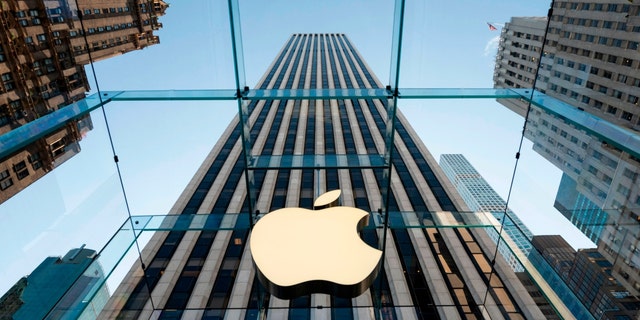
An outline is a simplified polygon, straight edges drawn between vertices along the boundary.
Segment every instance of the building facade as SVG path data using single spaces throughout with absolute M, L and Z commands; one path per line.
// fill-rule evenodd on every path
M 503 231 L 507 235 L 506 239 L 501 239 L 497 231 L 493 231 L 489 233 L 491 237 L 495 242 L 500 241 L 499 248 L 500 252 L 515 272 L 520 272 L 524 271 L 521 263 L 514 254 L 512 250 L 519 250 L 522 256 L 527 256 L 532 248 L 531 243 L 532 233 L 517 216 L 514 212 L 507 208 L 507 204 L 493 189 L 462 154 L 442 154 L 439 163 L 443 171 L 449 179 L 463 199 L 467 206 L 473 211 L 477 211 L 490 212 L 496 219 L 502 223 Z M 514 241 L 508 244 L 503 241 Z
M 44 116 L 62 107 L 83 99 L 90 88 L 84 68 L 87 64 L 159 43 L 159 38 L 152 33 L 161 27 L 157 17 L 164 14 L 167 4 L 162 1 L 122 0 L 113 1 L 83 0 L 11 0 L 2 2 L 0 9 L 0 75 L 2 82 L 0 89 L 0 135 Z M 0 202 L 5 201 L 80 151 L 79 142 L 87 132 L 93 128 L 90 117 L 84 117 L 31 144 L 0 161 Z
M 405 118 L 398 113 L 389 200 L 384 203 L 381 190 L 384 186 L 384 171 L 375 167 L 303 167 L 253 170 L 255 194 L 246 188 L 241 142 L 242 126 L 237 118 L 231 123 L 180 197 L 163 223 L 169 228 L 154 234 L 142 253 L 141 263 L 133 266 L 101 314 L 101 318 L 149 319 L 153 318 L 214 319 L 318 319 L 434 319 L 495 317 L 540 319 L 545 317 L 502 256 L 495 257 L 495 245 L 482 228 L 451 228 L 483 216 L 459 214 L 469 210 Z M 361 232 L 362 239 L 370 245 L 385 250 L 381 271 L 372 287 L 356 298 L 344 298 L 323 294 L 313 294 L 284 301 L 268 294 L 258 281 L 247 244 L 252 222 L 247 195 L 254 194 L 257 217 L 283 207 L 312 208 L 315 197 L 334 188 L 342 190 L 341 205 L 355 207 L 371 213 L 369 226 Z M 318 159 L 339 155 L 379 155 L 384 153 L 387 101 L 364 99 L 297 100 L 255 100 L 248 104 L 252 155 L 277 160 L 288 156 L 311 157 Z M 378 88 L 382 86 L 350 41 L 344 34 L 293 34 L 257 85 L 258 89 Z M 389 228 L 384 232 L 382 215 L 386 202 L 389 208 Z M 196 230 L 177 228 L 191 225 L 197 220 L 209 227 Z
M 577 1 L 556 1 L 547 24 L 547 18 L 513 18 L 502 31 L 494 76 L 494 86 L 509 88 L 530 88 L 534 86 L 539 90 L 570 105 L 577 110 L 593 115 L 593 122 L 605 120 L 632 132 L 638 132 L 638 98 L 640 91 L 638 36 L 640 29 L 640 4 L 621 1 L 598 1 L 586 3 Z M 563 176 L 555 206 L 597 245 L 601 254 L 614 264 L 613 275 L 634 295 L 640 295 L 640 253 L 637 249 L 640 232 L 640 190 L 638 186 L 638 174 L 640 170 L 640 160 L 637 155 L 631 155 L 602 140 L 579 129 L 564 119 L 532 105 L 527 120 L 525 136 L 534 143 L 533 149 L 563 171 Z M 518 101 L 498 100 L 510 109 L 524 116 L 528 106 Z M 544 53 L 540 61 L 540 69 L 536 68 L 545 36 Z
M 109 297 L 107 286 L 103 285 L 105 276 L 102 268 L 99 263 L 95 262 L 97 251 L 83 248 L 71 249 L 64 257 L 48 257 L 29 275 L 22 278 L 6 293 L 0 299 L 0 319 L 43 319 L 47 318 L 60 319 L 96 319 L 98 311 L 103 308 Z M 53 309 L 57 310 L 50 313 Z
M 558 273 L 568 285 L 579 300 L 588 307 L 592 314 L 600 319 L 636 319 L 639 315 L 640 300 L 632 295 L 617 281 L 611 275 L 612 264 L 608 261 L 595 249 L 585 249 L 575 250 L 559 235 L 539 235 L 533 237 L 532 245 Z

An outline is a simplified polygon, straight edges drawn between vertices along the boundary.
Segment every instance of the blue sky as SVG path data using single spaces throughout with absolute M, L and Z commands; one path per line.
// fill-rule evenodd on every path
M 1 242 L 17 244 L 5 249 L 0 260 L 0 293 L 4 291 L 48 255 L 64 255 L 68 249 L 86 243 L 89 248 L 99 249 L 124 221 L 127 216 L 103 116 L 100 110 L 92 114 L 94 128 L 81 143 L 82 152 L 25 191 L 0 207 Z M 124 103 L 111 103 L 105 111 L 115 149 L 119 157 L 127 198 L 132 214 L 161 214 L 167 212 L 237 110 L 235 102 L 164 102 Z M 545 1 L 427 1 L 407 0 L 400 87 L 447 87 L 492 88 L 493 63 L 499 31 L 490 31 L 486 22 L 505 23 L 513 16 L 544 16 L 550 3 Z M 94 64 L 100 90 L 232 88 L 234 84 L 226 1 L 204 1 L 175 1 L 160 20 L 164 26 L 158 33 L 161 44 Z M 295 1 L 240 1 L 247 85 L 253 88 L 291 33 L 338 32 L 347 34 L 383 84 L 388 83 L 391 34 L 394 7 L 392 1 Z M 400 107 L 436 158 L 443 153 L 463 153 L 498 192 L 506 198 L 523 122 L 521 118 L 492 100 L 429 100 L 425 101 L 403 101 Z M 552 208 L 561 173 L 531 150 L 530 143 L 525 143 L 513 193 L 512 208 L 535 234 L 566 234 L 573 227 Z M 583 247 L 590 243 L 573 231 L 567 238 L 574 246 Z M 42 201 L 33 202 L 35 195 L 48 194 Z

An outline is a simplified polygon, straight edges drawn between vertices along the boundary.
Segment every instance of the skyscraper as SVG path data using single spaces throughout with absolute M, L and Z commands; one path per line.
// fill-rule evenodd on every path
M 587 306 L 593 315 L 597 316 L 601 319 L 630 319 L 637 318 L 640 305 L 640 300 L 632 295 L 618 282 L 611 275 L 612 264 L 608 261 L 595 249 L 585 249 L 575 250 L 559 235 L 539 235 L 533 237 L 532 244 L 556 271 L 569 286 L 581 302 Z
M 468 214 L 469 210 L 403 116 L 398 113 L 390 193 L 386 203 L 382 196 L 384 172 L 374 159 L 384 152 L 387 101 L 368 99 L 297 99 L 283 100 L 254 100 L 248 104 L 250 128 L 246 131 L 253 145 L 251 155 L 253 180 L 243 168 L 242 141 L 243 129 L 238 118 L 234 119 L 181 195 L 163 224 L 169 231 L 155 233 L 142 252 L 142 265 L 134 265 L 100 316 L 107 318 L 127 318 L 172 317 L 218 319 L 256 318 L 261 315 L 272 319 L 330 317 L 338 319 L 400 318 L 404 319 L 474 317 L 489 315 L 537 319 L 545 318 L 502 256 L 494 257 L 495 246 L 484 230 L 451 227 L 480 217 Z M 371 212 L 370 227 L 362 231 L 361 236 L 369 245 L 386 249 L 383 267 L 370 290 L 352 300 L 318 293 L 283 301 L 267 294 L 257 280 L 247 244 L 254 213 L 257 217 L 280 208 L 297 207 L 311 209 L 315 196 L 334 189 L 342 189 L 341 204 Z M 383 87 L 344 34 L 293 34 L 257 85 L 257 89 L 346 89 Z M 389 228 L 386 234 L 379 211 L 387 203 L 389 207 Z M 255 212 L 249 212 L 249 195 L 255 196 Z M 308 158 L 315 158 L 316 168 L 303 165 Z M 188 228 L 197 224 L 203 226 L 198 230 Z
M 162 26 L 157 17 L 164 14 L 167 4 L 160 0 L 148 1 L 138 0 L 134 1 L 120 0 L 107 2 L 92 0 L 46 0 L 26 1 L 12 0 L 2 2 L 0 9 L 0 75 L 2 82 L 0 86 L 0 135 L 44 116 L 62 107 L 83 99 L 90 88 L 84 66 L 92 62 L 112 57 L 159 43 L 159 38 L 152 33 Z M 91 118 L 87 116 L 27 145 L 10 156 L 0 160 L 0 202 L 5 201 L 80 151 L 79 141 L 92 127 Z
M 637 136 L 639 116 L 638 101 L 640 94 L 640 79 L 637 72 L 640 61 L 638 42 L 640 5 L 626 0 L 586 2 L 577 1 L 556 1 L 549 18 L 514 18 L 503 28 L 493 81 L 496 87 L 533 87 L 534 81 L 537 90 L 562 101 L 594 122 L 602 123 L 603 119 L 619 127 L 615 130 L 631 137 Z M 601 254 L 614 265 L 611 272 L 633 295 L 640 296 L 640 254 L 637 250 L 637 240 L 640 236 L 640 191 L 637 186 L 640 169 L 640 155 L 620 150 L 620 146 L 605 142 L 601 137 L 588 134 L 562 117 L 531 105 L 524 136 L 534 143 L 533 149 L 563 171 L 563 176 L 555 206 L 597 245 Z M 528 104 L 511 100 L 500 100 L 506 107 L 524 116 Z M 536 61 L 543 50 L 541 61 Z
M 64 257 L 48 257 L 29 275 L 22 278 L 6 293 L 0 299 L 0 319 L 43 319 L 47 316 L 54 318 L 77 319 L 94 319 L 97 315 L 95 310 L 101 310 L 107 301 L 109 296 L 108 290 L 104 283 L 105 276 L 100 264 L 96 262 L 97 251 L 83 248 L 71 249 Z
M 637 35 L 640 30 L 640 4 L 624 0 L 598 1 L 587 3 L 580 1 L 556 1 L 546 30 L 547 18 L 538 17 L 512 18 L 511 22 L 505 25 L 501 36 L 502 40 L 498 52 L 494 82 L 497 87 L 518 87 L 529 88 L 533 86 L 539 54 L 543 47 L 542 41 L 546 31 L 546 41 L 536 84 L 538 90 L 606 120 L 631 129 L 638 130 L 640 94 L 640 78 L 636 72 L 640 63 L 639 41 Z
M 531 239 L 533 235 L 516 214 L 507 208 L 507 204 L 483 178 L 462 154 L 442 154 L 439 163 L 443 171 L 460 194 L 467 205 L 472 211 L 480 211 L 489 212 L 502 223 L 504 232 L 508 235 L 509 241 L 513 241 L 515 245 L 504 243 L 505 239 L 501 239 L 497 231 L 493 230 L 489 233 L 494 241 L 501 241 L 499 248 L 500 252 L 513 269 L 517 272 L 525 271 L 521 264 L 513 253 L 513 250 L 520 250 L 523 256 L 527 256 L 531 248 Z

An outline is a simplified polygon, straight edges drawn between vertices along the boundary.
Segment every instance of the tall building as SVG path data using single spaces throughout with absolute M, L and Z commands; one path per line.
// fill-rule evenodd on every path
M 544 235 L 542 236 L 534 236 L 532 243 L 535 248 L 560 275 L 563 280 L 567 283 L 577 297 L 590 311 L 594 315 L 601 319 L 635 319 L 639 316 L 640 300 L 632 295 L 617 281 L 611 275 L 612 264 L 608 261 L 595 249 L 585 249 L 575 250 L 559 235 Z
M 586 2 L 577 1 L 556 1 L 549 18 L 513 18 L 502 31 L 494 76 L 495 87 L 518 88 L 531 88 L 534 84 L 538 90 L 562 101 L 575 110 L 582 112 L 595 123 L 605 120 L 618 126 L 628 135 L 637 136 L 639 116 L 640 78 L 637 71 L 640 65 L 640 56 L 638 34 L 640 30 L 640 4 L 622 0 Z M 533 149 L 563 171 L 563 176 L 555 206 L 597 245 L 601 254 L 614 265 L 612 273 L 633 295 L 640 296 L 640 252 L 636 249 L 640 235 L 640 192 L 638 181 L 640 170 L 640 156 L 626 152 L 602 139 L 577 128 L 564 118 L 531 105 L 525 134 L 534 144 Z M 498 100 L 512 110 L 524 116 L 527 106 L 524 102 Z M 537 59 L 544 50 L 539 69 Z
M 252 170 L 254 193 L 247 186 L 242 153 L 242 128 L 239 118 L 234 119 L 181 195 L 163 224 L 169 230 L 155 233 L 142 252 L 141 263 L 133 266 L 101 314 L 102 318 L 256 319 L 308 319 L 315 318 L 354 319 L 434 319 L 494 317 L 540 319 L 545 317 L 504 259 L 495 255 L 495 245 L 482 228 L 457 228 L 468 219 L 483 219 L 483 214 L 468 214 L 469 210 L 405 118 L 398 113 L 389 199 L 389 228 L 385 234 L 379 210 L 383 207 L 384 170 L 373 163 L 359 167 L 351 165 L 360 162 L 351 157 L 374 159 L 385 152 L 387 101 L 368 99 L 254 100 L 248 104 L 252 164 L 263 163 Z M 342 189 L 341 204 L 371 212 L 370 225 L 361 232 L 362 239 L 373 247 L 385 249 L 382 268 L 372 287 L 356 298 L 346 298 L 316 293 L 284 301 L 268 294 L 258 281 L 247 244 L 252 222 L 248 195 L 255 195 L 255 213 L 259 217 L 279 208 L 290 207 L 312 208 L 315 197 L 333 189 Z M 344 34 L 293 34 L 257 85 L 257 89 L 361 88 L 384 88 Z M 291 167 L 267 168 L 272 163 L 302 163 L 310 157 L 319 167 Z M 322 166 L 322 159 L 350 165 Z
M 44 116 L 62 107 L 84 98 L 90 86 L 83 67 L 87 64 L 159 43 L 159 38 L 152 33 L 162 26 L 157 17 L 163 15 L 168 5 L 162 1 L 124 0 L 111 1 L 87 0 L 10 0 L 1 2 L 0 11 L 0 74 L 2 82 L 0 86 L 0 135 Z M 90 117 L 84 117 L 32 143 L 10 156 L 0 160 L 0 202 L 5 201 L 80 151 L 79 142 L 87 132 L 93 128 Z
M 638 108 L 640 101 L 640 77 L 637 73 L 640 63 L 640 42 L 637 36 L 640 31 L 640 4 L 624 0 L 605 1 L 601 0 L 587 3 L 580 1 L 556 1 L 551 14 L 548 31 L 546 29 L 547 19 L 538 17 L 512 18 L 511 22 L 506 24 L 502 32 L 493 83 L 498 87 L 515 87 L 532 88 L 535 77 L 539 54 L 542 49 L 542 40 L 546 31 L 546 41 L 536 84 L 538 90 L 618 125 L 635 130 L 639 130 L 640 112 Z
M 109 298 L 109 292 L 104 282 L 105 276 L 102 268 L 96 260 L 97 256 L 96 251 L 82 247 L 70 250 L 64 257 L 48 257 L 29 275 L 20 279 L 11 289 L 0 298 L 0 319 L 42 319 L 49 317 L 56 319 L 94 319 L 97 315 L 96 310 L 101 310 Z
M 477 211 L 490 212 L 496 219 L 502 223 L 503 230 L 492 230 L 490 233 L 491 238 L 496 242 L 500 241 L 499 246 L 500 252 L 515 272 L 520 272 L 524 271 L 521 263 L 512 250 L 520 250 L 521 256 L 527 256 L 532 248 L 530 239 L 534 236 L 514 212 L 507 208 L 507 204 L 493 189 L 462 154 L 442 154 L 439 163 L 443 171 L 461 196 L 468 207 L 473 211 Z M 500 235 L 497 231 L 502 231 L 509 236 L 504 239 L 500 239 Z M 510 241 L 509 245 L 504 241 Z

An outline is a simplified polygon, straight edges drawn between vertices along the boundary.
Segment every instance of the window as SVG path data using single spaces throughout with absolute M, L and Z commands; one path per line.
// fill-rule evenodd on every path
M 603 105 L 603 103 L 602 102 L 598 100 L 594 100 L 594 104 L 593 106 L 598 109 L 601 109 Z
M 629 94 L 627 97 L 627 102 L 638 105 L 639 101 L 640 100 L 638 96 L 633 95 Z
M 622 92 L 618 90 L 615 90 L 615 88 L 612 92 L 612 96 L 618 99 L 620 99 L 622 96 Z
M 619 82 L 626 83 L 627 79 L 627 76 L 623 74 L 618 74 L 617 81 Z
M 621 184 L 619 184 L 617 188 L 617 192 L 618 192 L 627 197 L 629 196 L 630 190 L 626 187 Z
M 638 174 L 631 170 L 627 168 L 624 168 L 623 175 L 628 178 L 632 180 L 634 180 L 636 179 Z
M 617 108 L 612 106 L 608 106 L 607 109 L 607 113 L 614 114 L 617 112 Z
M 579 63 L 578 70 L 582 71 L 586 71 L 586 67 L 587 67 L 585 64 Z
M 609 55 L 607 59 L 608 62 L 612 63 L 616 63 L 616 62 L 618 58 L 617 56 L 613 55 Z
M 6 178 L 8 179 L 1 180 L 0 183 L 0 190 L 5 190 L 14 184 L 11 178 Z
M 578 93 L 574 91 L 571 91 L 570 96 L 572 99 L 577 99 L 578 97 Z
M 93 10 L 94 14 L 100 14 L 101 13 L 100 9 L 95 9 Z
M 91 14 L 91 10 L 89 9 L 84 9 L 84 14 L 87 15 Z
M 29 175 L 29 173 L 28 169 L 24 160 L 13 165 L 13 169 L 17 176 L 20 181 Z
M 38 10 L 32 9 L 34 10 L 29 10 L 29 16 L 33 17 L 37 17 L 39 15 Z
M 633 60 L 628 58 L 623 58 L 622 63 L 623 66 L 631 66 L 633 62 Z
M 632 114 L 632 113 L 625 111 L 623 111 L 622 114 L 621 118 L 628 121 L 631 121 L 633 115 Z
M 598 90 L 600 93 L 604 93 L 606 94 L 608 90 L 608 87 L 600 85 L 598 89 Z
M 37 37 L 38 41 L 43 42 L 44 42 L 48 39 L 46 39 L 46 35 L 44 34 L 41 34 L 37 35 Z

